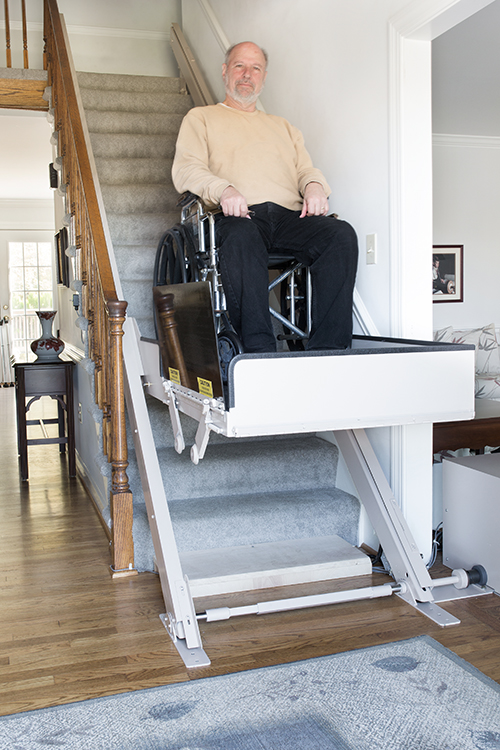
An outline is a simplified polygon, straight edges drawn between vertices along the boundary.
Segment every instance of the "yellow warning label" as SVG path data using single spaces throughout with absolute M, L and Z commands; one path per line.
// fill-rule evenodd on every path
M 199 393 L 206 396 L 213 398 L 213 391 L 212 382 L 208 380 L 198 377 L 197 379 L 198 381 Z
M 170 367 L 168 368 L 169 372 L 169 379 L 173 382 L 179 384 L 181 384 L 180 375 L 179 371 L 176 369 Z

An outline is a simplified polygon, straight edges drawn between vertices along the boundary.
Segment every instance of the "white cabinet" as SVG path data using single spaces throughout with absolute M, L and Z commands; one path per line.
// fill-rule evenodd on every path
M 483 565 L 488 574 L 488 585 L 500 593 L 500 454 L 487 454 L 443 460 L 443 563 L 452 569 L 461 568 L 469 569 L 477 564 Z

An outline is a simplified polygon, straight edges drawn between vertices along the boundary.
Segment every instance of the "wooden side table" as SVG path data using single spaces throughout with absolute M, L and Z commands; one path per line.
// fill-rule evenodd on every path
M 435 423 L 433 427 L 433 453 L 445 450 L 453 451 L 462 448 L 468 448 L 474 450 L 484 450 L 485 446 L 500 447 L 500 402 L 493 400 L 475 399 L 475 417 L 470 420 Z
M 64 453 L 68 445 L 68 460 L 69 476 L 76 476 L 73 386 L 74 362 L 61 360 L 51 362 L 15 363 L 18 446 L 21 480 L 28 480 L 28 445 L 56 443 L 60 445 L 60 452 Z M 27 419 L 27 414 L 32 404 L 43 396 L 50 396 L 58 401 L 58 414 L 57 418 L 43 420 Z M 41 425 L 45 438 L 27 439 L 27 425 Z M 49 437 L 45 429 L 45 424 L 58 424 L 58 437 Z M 31 399 L 26 403 L 27 398 Z

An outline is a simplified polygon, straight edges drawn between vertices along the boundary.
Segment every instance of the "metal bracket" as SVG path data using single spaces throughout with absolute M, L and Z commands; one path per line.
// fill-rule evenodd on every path
M 177 403 L 174 391 L 173 390 L 171 381 L 165 380 L 164 379 L 163 384 L 167 400 L 174 436 L 174 445 L 177 453 L 181 454 L 185 447 L 185 442 Z
M 168 380 L 163 380 L 163 386 L 167 399 L 174 435 L 176 451 L 181 454 L 185 447 L 185 442 L 180 417 L 180 410 L 198 422 L 198 427 L 190 454 L 192 462 L 196 465 L 204 457 L 211 431 L 218 433 L 224 432 L 222 427 L 216 423 L 216 418 L 224 420 L 225 413 L 223 403 L 219 400 L 206 398 L 187 388 L 178 385 Z M 179 401 L 181 406 L 179 410 Z
M 194 668 L 208 666 L 212 663 L 205 651 L 200 647 L 192 648 L 188 648 L 184 639 L 180 639 L 174 636 L 169 619 L 168 615 L 164 614 L 160 614 L 160 619 L 171 637 L 174 644 L 186 667 L 189 668 Z

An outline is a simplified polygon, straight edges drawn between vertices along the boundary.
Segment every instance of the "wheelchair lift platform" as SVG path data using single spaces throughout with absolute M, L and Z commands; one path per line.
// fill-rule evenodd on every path
M 178 551 L 163 488 L 143 487 L 167 613 L 161 617 L 188 668 L 210 664 L 202 644 L 197 620 L 215 621 L 238 615 L 281 611 L 391 595 L 395 593 L 443 627 L 460 622 L 435 603 L 491 593 L 480 565 L 468 572 L 459 569 L 445 578 L 432 580 L 404 517 L 384 475 L 365 432 L 365 428 L 470 419 L 474 417 L 474 346 L 373 337 L 355 337 L 352 348 L 344 351 L 279 353 L 266 355 L 242 354 L 230 361 L 223 395 L 213 396 L 203 374 L 199 375 L 199 391 L 161 375 L 160 342 L 141 338 L 138 344 L 142 366 L 141 378 L 144 391 L 168 405 L 175 438 L 175 449 L 180 453 L 186 448 L 180 416 L 181 411 L 199 423 L 190 457 L 195 465 L 203 458 L 212 431 L 233 438 L 317 432 L 333 434 L 388 561 L 394 582 L 377 586 L 281 600 L 240 607 L 210 609 L 197 615 Z M 149 436 L 132 414 L 132 421 L 139 461 L 151 465 Z M 163 361 L 163 371 L 169 373 L 168 364 Z

